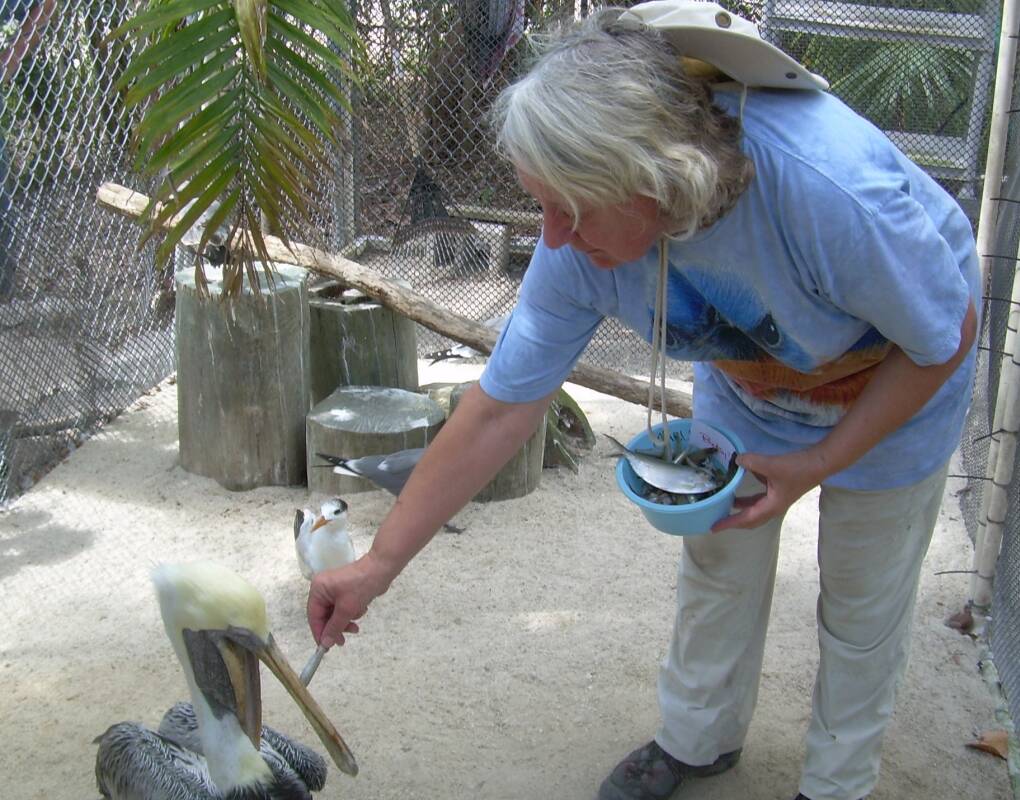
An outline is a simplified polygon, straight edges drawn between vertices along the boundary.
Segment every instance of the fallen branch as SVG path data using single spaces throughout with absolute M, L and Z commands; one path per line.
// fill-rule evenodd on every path
M 415 291 L 404 287 L 353 261 L 296 242 L 289 248 L 278 238 L 266 235 L 264 240 L 272 261 L 294 264 L 337 280 L 346 286 L 357 289 L 391 309 L 440 334 L 485 354 L 491 353 L 497 334 L 482 324 L 445 310 Z M 648 399 L 648 383 L 614 371 L 579 362 L 568 377 L 570 382 L 646 407 Z M 149 197 L 109 181 L 101 185 L 97 193 L 98 205 L 129 217 L 139 218 L 149 201 Z M 686 392 L 666 389 L 667 411 L 673 416 L 691 417 L 691 396 Z M 235 241 L 241 241 L 244 233 L 239 231 Z

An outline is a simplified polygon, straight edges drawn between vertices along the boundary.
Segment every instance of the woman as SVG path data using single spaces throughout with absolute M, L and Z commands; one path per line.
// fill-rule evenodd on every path
M 911 616 L 920 570 L 940 506 L 948 460 L 959 439 L 973 377 L 979 277 L 971 227 L 956 203 L 876 129 L 824 90 L 825 82 L 758 38 L 756 27 L 710 3 L 658 0 L 626 10 L 608 10 L 551 39 L 532 71 L 502 94 L 493 111 L 500 148 L 515 166 L 522 186 L 543 206 L 543 232 L 514 310 L 481 379 L 428 450 L 363 559 L 313 582 L 307 610 L 316 641 L 337 643 L 440 526 L 477 492 L 528 437 L 603 317 L 616 316 L 651 342 L 656 306 L 666 310 L 666 355 L 695 362 L 694 416 L 736 431 L 749 450 L 739 462 L 755 475 L 742 488 L 737 511 L 706 536 L 685 539 L 678 577 L 676 622 L 658 683 L 662 725 L 652 741 L 625 757 L 600 786 L 600 800 L 668 798 L 689 779 L 716 774 L 737 763 L 755 704 L 783 515 L 798 498 L 820 485 L 818 630 L 821 653 L 798 799 L 857 800 L 873 790 L 897 679 L 906 665 Z M 738 82 L 713 89 L 678 58 L 679 54 L 710 60 Z

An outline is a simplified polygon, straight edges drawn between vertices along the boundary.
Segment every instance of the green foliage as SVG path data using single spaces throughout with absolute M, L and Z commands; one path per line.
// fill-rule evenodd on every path
M 144 113 L 135 130 L 136 169 L 163 178 L 144 217 L 147 228 L 143 242 L 167 229 L 156 255 L 165 262 L 188 229 L 205 214 L 203 232 L 198 248 L 201 253 L 217 230 L 225 227 L 232 242 L 241 230 L 240 246 L 229 250 L 223 281 L 225 297 L 240 293 L 245 274 L 252 288 L 260 286 L 256 261 L 270 281 L 272 276 L 263 230 L 284 239 L 291 226 L 312 221 L 311 197 L 329 147 L 340 147 L 341 110 L 350 111 L 349 97 L 342 87 L 356 85 L 364 50 L 345 0 L 158 0 L 118 28 L 111 36 L 130 36 L 145 43 L 118 82 L 128 108 L 141 107 Z M 195 273 L 199 287 L 206 284 L 199 262 Z
M 829 78 L 832 92 L 876 125 L 886 130 L 962 135 L 965 130 L 972 96 L 975 67 L 973 52 L 912 41 L 864 41 L 842 38 L 797 34 L 784 43 L 811 70 Z

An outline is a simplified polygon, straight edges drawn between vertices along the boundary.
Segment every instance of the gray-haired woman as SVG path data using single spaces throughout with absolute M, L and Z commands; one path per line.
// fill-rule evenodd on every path
M 676 624 L 658 682 L 662 725 L 652 741 L 627 756 L 601 784 L 600 800 L 668 798 L 690 778 L 716 774 L 737 763 L 755 705 L 783 515 L 798 498 L 820 485 L 818 630 L 821 655 L 798 797 L 814 800 L 858 800 L 877 782 L 882 734 L 891 714 L 896 681 L 906 664 L 912 608 L 921 566 L 940 506 L 948 460 L 958 441 L 973 379 L 980 277 L 971 226 L 955 201 L 873 127 L 824 90 L 826 83 L 760 39 L 754 26 L 710 3 L 658 0 L 631 8 L 607 10 L 549 39 L 533 70 L 503 93 L 493 111 L 500 147 L 516 168 L 522 186 L 543 205 L 543 232 L 512 315 L 481 378 L 422 459 L 364 559 L 314 581 L 309 600 L 309 621 L 317 642 L 337 642 L 445 521 L 477 492 L 528 437 L 604 316 L 616 317 L 652 342 L 655 308 L 665 306 L 667 355 L 695 362 L 694 416 L 737 432 L 749 451 L 740 461 L 751 473 L 734 513 L 707 536 L 686 538 L 678 575 Z M 712 87 L 680 55 L 709 61 L 736 82 Z

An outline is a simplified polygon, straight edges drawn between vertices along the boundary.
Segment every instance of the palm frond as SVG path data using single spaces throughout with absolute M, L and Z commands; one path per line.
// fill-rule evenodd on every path
M 975 68 L 972 52 L 913 41 L 860 41 L 816 35 L 798 34 L 787 43 L 792 50 L 803 53 L 802 60 L 812 70 L 830 77 L 832 91 L 865 117 L 886 130 L 902 130 L 922 133 L 951 132 L 953 124 L 965 126 L 965 115 L 959 116 L 960 109 L 968 106 Z
M 345 0 L 157 0 L 118 27 L 111 37 L 133 37 L 145 43 L 119 81 L 127 106 L 145 109 L 135 131 L 136 166 L 144 173 L 162 178 L 144 218 L 143 242 L 162 235 L 156 256 L 166 260 L 191 227 L 201 220 L 198 250 L 202 252 L 217 230 L 230 230 L 233 245 L 223 270 L 224 295 L 240 293 L 246 278 L 253 288 L 273 279 L 263 230 L 281 236 L 310 220 L 315 205 L 312 200 L 329 149 L 340 147 L 341 114 L 351 112 L 350 92 L 363 66 L 365 49 Z M 196 284 L 201 288 L 208 284 L 196 259 Z

